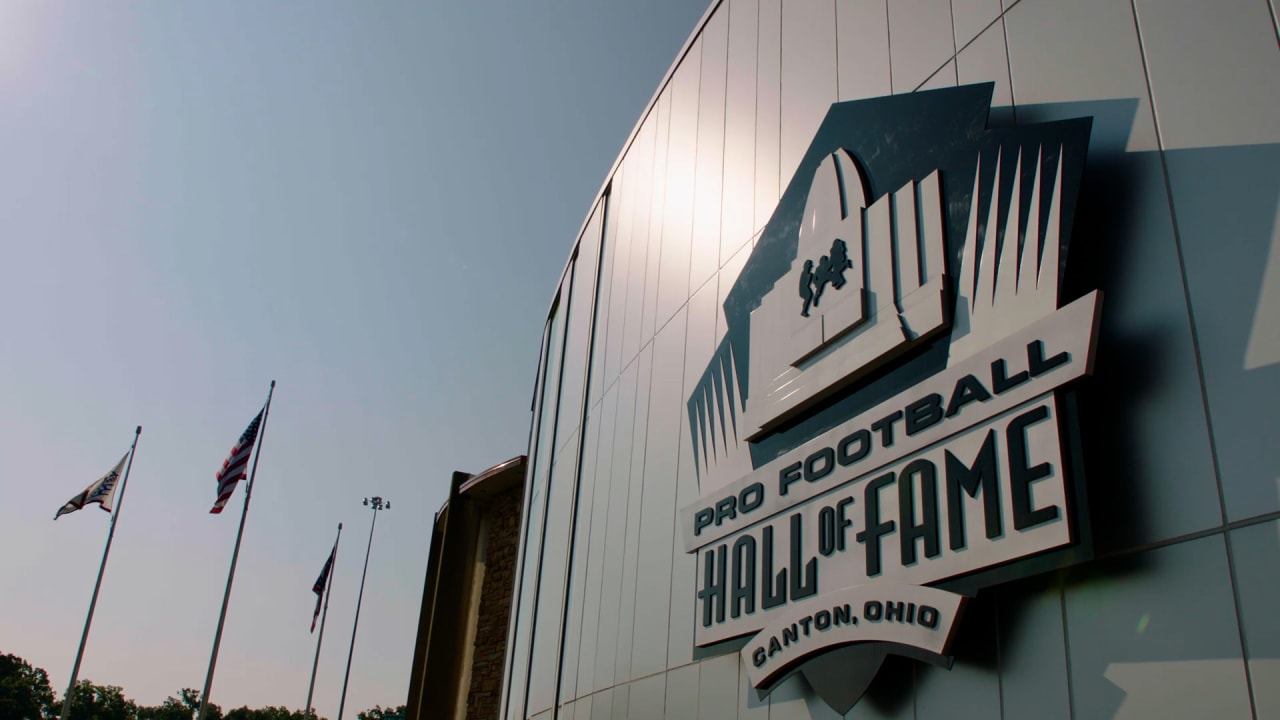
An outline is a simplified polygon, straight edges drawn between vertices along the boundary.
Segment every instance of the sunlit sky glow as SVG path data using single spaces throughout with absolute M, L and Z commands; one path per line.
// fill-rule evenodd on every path
M 10 0 L 0 5 L 0 304 L 5 322 L 0 338 L 0 535 L 0 647 L 47 669 L 58 693 L 65 691 L 109 520 L 94 507 L 52 522 L 54 510 L 117 462 L 138 423 L 144 428 L 80 677 L 118 686 L 145 705 L 203 683 L 242 499 L 238 493 L 221 516 L 210 515 L 216 468 L 265 398 L 270 379 L 278 381 L 212 696 L 221 706 L 303 705 L 313 652 L 311 588 L 340 521 L 345 523 L 316 695 L 319 713 L 335 718 L 370 515 L 360 498 L 379 493 L 394 504 L 378 521 L 346 712 L 404 702 L 433 516 L 454 469 L 477 471 L 524 452 L 539 336 L 555 283 L 594 192 L 706 4 L 676 0 L 638 3 L 489 1 L 461 3 L 65 3 Z

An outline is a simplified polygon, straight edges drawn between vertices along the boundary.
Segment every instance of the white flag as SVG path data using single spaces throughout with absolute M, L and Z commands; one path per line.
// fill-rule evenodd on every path
M 61 507 L 55 515 L 55 520 L 62 515 L 76 511 L 91 503 L 98 503 L 104 511 L 110 512 L 119 480 L 123 471 L 128 454 L 126 454 L 115 467 Z

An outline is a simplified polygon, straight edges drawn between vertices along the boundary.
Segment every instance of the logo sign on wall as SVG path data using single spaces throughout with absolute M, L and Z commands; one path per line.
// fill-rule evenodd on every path
M 703 647 L 746 637 L 741 654 L 749 679 L 761 695 L 798 669 L 835 709 L 845 712 L 865 690 L 886 653 L 898 653 L 949 667 L 960 614 L 977 588 L 1069 562 L 1085 545 L 1082 484 L 1074 478 L 1074 404 L 1069 384 L 1091 373 L 1101 300 L 1097 291 L 1066 299 L 1060 289 L 1091 122 L 1083 119 L 998 129 L 985 127 L 993 87 L 990 83 L 832 105 L 724 305 L 728 330 L 687 404 L 702 497 L 681 511 L 685 550 L 698 556 L 695 645 Z

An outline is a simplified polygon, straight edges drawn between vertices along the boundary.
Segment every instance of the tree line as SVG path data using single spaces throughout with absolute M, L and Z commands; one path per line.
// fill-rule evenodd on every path
M 193 720 L 200 704 L 200 692 L 186 687 L 156 706 L 143 706 L 126 697 L 121 687 L 96 685 L 89 680 L 80 680 L 75 685 L 70 720 Z M 57 720 L 61 715 L 62 701 L 52 689 L 46 671 L 15 655 L 0 655 L 0 720 Z M 209 703 L 206 714 L 208 720 L 326 720 L 315 713 L 272 706 L 254 709 L 242 707 L 223 712 L 217 704 Z M 403 720 L 406 706 L 395 707 L 375 707 L 357 714 L 357 720 Z

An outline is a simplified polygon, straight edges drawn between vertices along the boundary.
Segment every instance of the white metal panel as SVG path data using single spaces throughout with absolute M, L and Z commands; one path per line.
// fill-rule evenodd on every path
M 957 79 L 960 85 L 982 82 L 995 81 L 989 122 L 991 126 L 1010 126 L 1014 118 L 1013 99 L 1004 31 L 1002 19 L 990 27 L 959 53 L 956 60 Z
M 1054 0 L 1022 0 L 1004 16 L 1008 38 L 1014 100 L 1017 105 L 1122 99 L 1137 102 L 1127 145 L 1129 151 L 1156 149 L 1154 122 L 1150 106 L 1141 55 L 1129 0 L 1075 0 L 1061 3 Z
M 661 248 L 659 257 L 657 307 L 655 331 L 659 331 L 688 298 L 697 150 L 700 72 L 703 42 L 699 39 L 693 45 L 671 80 L 671 112 L 666 169 L 666 188 L 661 228 Z
M 722 198 L 725 144 L 727 52 L 729 13 L 723 5 L 709 20 L 702 33 L 701 48 L 701 78 L 699 86 L 695 180 L 693 191 L 693 216 L 689 287 L 689 293 L 695 292 L 713 276 L 720 263 Z
M 639 362 L 627 368 L 619 379 L 617 409 L 609 481 L 609 500 L 605 539 L 596 656 L 593 685 L 597 691 L 614 685 L 619 632 L 619 616 L 627 526 L 633 434 L 635 419 L 637 374 L 639 367 Z
M 836 12 L 839 100 L 843 101 L 883 96 L 891 93 L 888 6 L 883 0 L 836 0 Z
M 687 323 L 683 387 L 677 406 L 679 437 L 676 452 L 679 459 L 676 471 L 670 479 L 676 483 L 676 510 L 699 496 L 699 484 L 695 468 L 686 401 L 698 380 L 698 375 L 712 356 L 717 310 L 717 284 L 710 282 L 690 300 Z M 696 558 L 686 553 L 681 543 L 673 541 L 671 549 L 670 607 L 666 667 L 677 667 L 693 661 L 694 600 L 696 589 Z M 719 437 L 722 433 L 720 423 L 721 417 L 708 428 L 708 437 Z M 706 439 L 698 438 L 698 447 L 702 449 Z M 707 452 L 714 452 L 714 442 Z
M 617 268 L 611 290 L 610 328 L 607 363 L 612 377 L 617 377 L 634 358 L 640 346 L 640 325 L 643 303 L 645 270 L 649 248 L 649 218 L 655 145 L 666 119 L 666 103 L 661 100 L 641 129 L 625 161 L 620 195 L 613 201 L 619 216 L 618 246 L 615 251 Z
M 649 395 L 648 424 L 643 466 L 642 510 L 639 520 L 638 570 L 636 578 L 632 658 L 630 677 L 636 678 L 666 670 L 671 584 L 677 473 L 681 421 L 686 415 L 682 395 L 687 316 L 683 307 L 658 334 L 653 343 L 653 377 Z
M 698 664 L 691 664 L 669 671 L 666 675 L 664 713 L 665 720 L 699 720 L 699 682 L 700 668 Z
M 667 175 L 667 163 L 669 155 L 670 124 L 672 87 L 668 85 L 657 108 L 658 118 L 655 127 L 655 151 L 652 169 L 652 183 L 649 222 L 644 251 L 644 267 L 641 284 L 641 303 L 636 316 L 640 321 L 635 325 L 638 334 L 633 340 L 641 347 L 648 343 L 655 331 L 662 230 L 665 220 Z
M 755 186 L 757 57 L 760 7 L 758 0 L 733 0 L 727 7 L 729 22 L 724 130 L 724 172 L 722 201 L 720 263 L 724 264 L 741 245 L 749 240 L 755 230 Z
M 781 132 L 780 169 L 783 188 L 789 182 L 812 138 L 832 103 L 837 100 L 836 25 L 834 0 L 813 0 L 808 2 L 784 2 L 782 7 L 781 102 Z
M 927 90 L 950 87 L 955 87 L 958 83 L 956 65 L 955 61 L 948 61 L 931 76 L 922 82 L 917 89 L 920 90 Z
M 594 459 L 593 486 L 589 531 L 584 534 L 580 531 L 576 541 L 576 551 L 585 554 L 580 649 L 577 683 L 577 695 L 585 695 L 595 690 L 595 681 L 605 560 L 607 531 L 610 523 L 610 507 L 613 501 L 611 482 L 619 388 L 615 385 L 606 393 L 600 406 L 595 411 L 600 415 L 600 424 L 597 455 Z
M 663 718 L 666 689 L 666 673 L 661 673 L 635 681 L 629 685 L 629 705 L 627 717 L 636 720 L 643 718 Z
M 894 93 L 910 92 L 924 82 L 955 55 L 956 49 L 952 26 L 950 0 L 895 0 L 888 3 L 891 58 L 892 88 Z
M 621 578 L 620 602 L 617 618 L 616 654 L 614 658 L 614 683 L 624 683 L 631 679 L 632 648 L 637 596 L 637 579 L 641 534 L 642 500 L 644 492 L 644 472 L 650 402 L 650 388 L 653 377 L 654 346 L 651 342 L 641 351 L 637 365 L 637 388 L 634 409 L 634 425 L 631 436 L 631 451 L 621 460 L 628 468 L 627 498 L 625 524 L 617 517 L 618 522 L 624 526 L 625 540 L 620 562 Z
M 1280 142 L 1280 54 L 1268 7 L 1255 0 L 1216 0 L 1212 2 L 1171 2 L 1167 0 L 1136 0 L 1137 15 L 1163 148 L 1168 149 Z
M 998 614 L 1000 650 L 1000 685 L 1003 716 L 1008 720 L 1070 720 L 1070 709 L 1060 576 L 1021 581 L 1006 587 L 998 597 Z
M 779 157 L 781 138 L 781 31 L 782 0 L 759 0 L 756 121 L 755 204 L 755 230 L 761 229 L 771 216 L 781 192 Z
M 729 653 L 704 660 L 699 663 L 700 671 L 698 697 L 699 718 L 723 718 L 723 720 L 736 720 L 741 686 L 739 680 L 739 659 L 736 652 Z
M 1148 551 L 1140 555 L 1094 566 L 1066 588 L 1066 612 L 1073 712 L 1076 717 L 1105 717 L 1115 715 L 1121 692 L 1127 717 L 1158 718 L 1186 717 L 1243 720 L 1252 717 L 1223 535 L 1215 535 Z
M 1002 14 L 1002 8 L 999 0 L 951 0 L 954 28 L 955 44 L 956 48 L 962 48 L 983 31 L 994 20 Z

